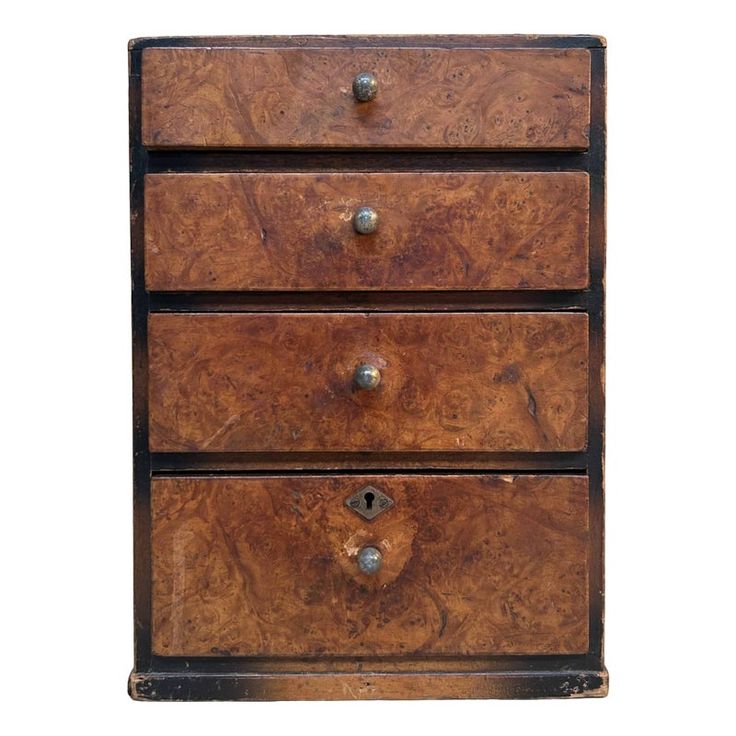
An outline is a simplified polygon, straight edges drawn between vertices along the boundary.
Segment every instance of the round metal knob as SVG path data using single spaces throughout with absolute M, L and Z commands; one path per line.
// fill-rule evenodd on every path
M 382 554 L 376 547 L 365 547 L 358 552 L 357 560 L 359 568 L 364 574 L 371 575 L 375 574 L 380 570 L 382 563 Z
M 372 101 L 376 97 L 378 90 L 378 83 L 376 78 L 371 74 L 367 72 L 361 72 L 354 78 L 352 86 L 354 96 L 357 101 L 362 102 Z
M 354 375 L 355 382 L 360 389 L 367 390 L 375 389 L 379 384 L 381 380 L 381 374 L 379 370 L 376 366 L 365 363 L 359 365 L 356 369 Z
M 376 211 L 370 207 L 360 207 L 355 211 L 353 218 L 353 225 L 356 232 L 360 234 L 371 234 L 377 229 L 378 223 L 378 215 Z

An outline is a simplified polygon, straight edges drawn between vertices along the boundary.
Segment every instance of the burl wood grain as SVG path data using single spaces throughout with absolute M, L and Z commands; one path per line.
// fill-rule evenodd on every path
M 149 316 L 149 444 L 153 451 L 571 451 L 586 447 L 588 364 L 588 317 L 580 313 L 391 313 L 157 314 Z M 364 361 L 378 366 L 382 379 L 373 391 L 358 390 L 353 381 L 354 368 Z
M 142 53 L 142 141 L 146 147 L 396 147 L 584 149 L 588 147 L 590 108 L 590 55 L 587 49 L 479 49 L 401 48 L 255 49 L 241 48 L 145 48 Z M 352 91 L 352 78 L 361 71 L 373 72 L 379 83 L 378 95 L 372 102 L 356 103 Z
M 153 564 L 153 652 L 163 655 L 199 656 L 216 655 L 273 656 L 441 654 L 445 655 L 582 653 L 588 650 L 588 487 L 586 477 L 503 476 L 467 476 L 285 477 L 155 478 L 152 484 Z M 343 505 L 344 498 L 369 483 L 389 494 L 397 505 L 368 523 Z M 355 556 L 364 545 L 377 546 L 383 553 L 383 568 L 373 577 L 360 573 Z
M 521 173 L 493 173 L 269 174 L 152 174 L 145 179 L 145 251 L 147 289 L 164 291 L 229 290 L 350 289 L 366 290 L 477 289 L 583 289 L 588 284 L 588 174 L 583 172 Z M 376 209 L 380 219 L 378 230 L 371 235 L 357 235 L 352 224 L 353 213 L 362 205 Z

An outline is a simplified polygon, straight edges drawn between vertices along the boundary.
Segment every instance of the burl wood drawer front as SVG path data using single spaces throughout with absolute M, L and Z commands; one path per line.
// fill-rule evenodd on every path
M 151 451 L 574 451 L 586 445 L 588 382 L 588 316 L 581 313 L 386 313 L 157 314 L 149 316 L 149 441 Z
M 153 650 L 160 655 L 200 656 L 223 655 L 260 656 L 451 654 L 455 655 L 584 653 L 588 648 L 588 480 L 579 476 L 459 476 L 199 477 L 155 478 L 152 487 L 153 583 Z M 391 497 L 395 505 L 368 523 L 344 504 L 347 497 L 369 485 Z M 360 571 L 358 553 L 371 545 L 382 553 L 382 565 L 373 575 Z
M 583 172 L 496 173 L 274 174 L 151 174 L 145 178 L 145 252 L 147 289 L 157 291 L 237 290 L 442 289 L 582 289 L 588 285 L 588 174 Z M 378 215 L 378 227 L 370 234 L 358 234 L 352 220 L 361 207 L 370 207 Z
M 532 149 L 586 149 L 589 142 L 590 106 L 590 55 L 587 49 L 521 49 L 359 48 L 145 48 L 142 53 L 142 141 L 144 146 L 189 148 L 308 147 L 362 147 Z M 358 101 L 352 85 L 356 76 L 367 71 L 375 78 L 376 94 L 370 101 Z

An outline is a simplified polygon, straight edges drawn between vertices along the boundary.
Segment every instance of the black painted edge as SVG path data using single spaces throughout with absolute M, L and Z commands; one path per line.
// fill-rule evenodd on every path
M 136 700 L 161 701 L 241 701 L 285 700 L 296 685 L 299 689 L 301 700 L 439 699 L 524 699 L 605 697 L 608 692 L 608 676 L 605 670 L 571 670 L 545 672 L 407 673 L 366 672 L 352 675 L 303 673 L 214 675 L 206 674 L 131 673 L 128 690 L 130 696 Z M 397 696 L 395 687 L 401 684 L 401 694 Z
M 606 145 L 605 90 L 605 49 L 591 50 L 591 91 L 590 180 L 589 270 L 591 285 L 589 308 L 589 384 L 588 469 L 590 481 L 589 512 L 590 548 L 589 587 L 590 614 L 589 623 L 589 652 L 598 657 L 603 668 L 604 634 L 604 587 L 605 583 L 603 554 L 604 532 L 604 461 L 605 407 L 604 373 L 605 365 L 605 238 L 605 167 Z
M 130 146 L 129 155 L 130 177 L 131 279 L 132 316 L 133 430 L 133 535 L 134 557 L 134 655 L 137 668 L 141 669 L 150 666 L 151 648 L 151 537 L 150 494 L 151 468 L 149 446 L 148 413 L 148 326 L 149 298 L 145 289 L 143 240 L 144 196 L 143 190 L 147 165 L 147 152 L 141 143 L 141 51 L 134 51 L 129 54 L 129 124 Z
M 385 35 L 361 36 L 341 35 L 241 36 L 195 36 L 145 37 L 130 39 L 127 49 L 134 51 L 152 47 L 206 47 L 281 48 L 318 48 L 366 46 L 371 47 L 399 47 L 418 48 L 431 46 L 438 48 L 509 48 L 605 48 L 607 39 L 598 35 L 535 35 L 511 34 L 507 35 Z

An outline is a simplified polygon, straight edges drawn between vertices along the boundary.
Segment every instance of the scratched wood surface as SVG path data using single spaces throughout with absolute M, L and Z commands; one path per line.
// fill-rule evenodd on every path
M 298 173 L 214 174 L 152 174 L 145 179 L 145 257 L 147 289 L 159 291 L 324 289 L 393 290 L 454 289 L 582 289 L 588 284 L 588 176 L 585 172 L 512 173 L 468 173 L 310 174 Z M 369 236 L 356 233 L 351 222 L 354 212 L 360 206 L 370 206 L 379 214 L 379 228 Z
M 189 656 L 228 655 L 262 656 L 448 654 L 550 654 L 586 652 L 588 644 L 587 479 L 581 476 L 391 476 L 155 478 L 152 485 L 153 565 L 153 648 L 157 654 Z M 369 483 L 394 499 L 396 505 L 368 523 L 344 505 L 344 499 Z M 371 544 L 383 552 L 383 566 L 373 577 L 361 573 L 355 560 L 359 550 Z
M 590 108 L 590 52 L 586 49 L 508 49 L 376 48 L 145 48 L 142 52 L 142 143 L 150 147 L 362 147 L 532 149 L 586 149 L 589 142 Z M 352 94 L 352 79 L 363 70 L 373 73 L 378 81 L 379 93 L 372 102 L 357 103 Z
M 437 450 L 540 451 L 581 450 L 585 445 L 587 422 L 587 315 L 547 313 L 441 313 L 276 314 L 152 314 L 149 318 L 149 439 L 151 451 L 398 451 Z M 372 391 L 358 389 L 352 379 L 356 366 L 368 362 L 379 368 L 382 382 Z

